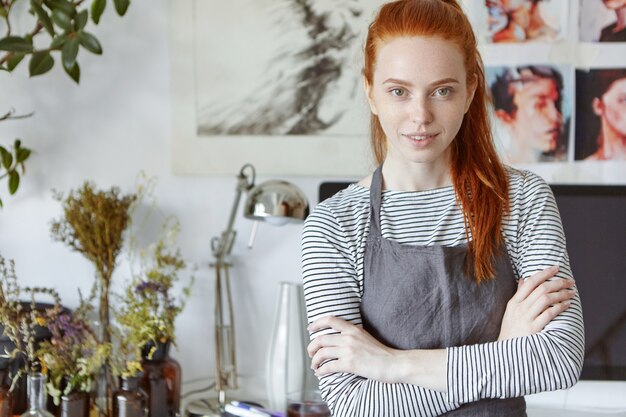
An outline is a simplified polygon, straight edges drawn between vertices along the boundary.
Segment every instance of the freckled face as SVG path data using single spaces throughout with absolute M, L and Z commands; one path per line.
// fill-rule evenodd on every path
M 475 86 L 468 87 L 466 80 L 466 71 L 462 53 L 454 44 L 441 38 L 416 36 L 395 38 L 384 43 L 379 49 L 376 64 L 374 69 L 372 85 L 366 84 L 368 98 L 372 112 L 377 115 L 387 139 L 387 158 L 401 164 L 429 163 L 448 166 L 450 145 L 456 136 L 473 97 Z

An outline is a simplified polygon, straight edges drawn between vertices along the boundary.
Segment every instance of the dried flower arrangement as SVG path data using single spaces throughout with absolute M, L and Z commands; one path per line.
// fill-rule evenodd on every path
M 32 287 L 20 288 L 18 284 L 13 260 L 8 262 L 0 255 L 0 322 L 3 326 L 2 333 L 13 343 L 13 349 L 0 353 L 3 358 L 23 361 L 23 365 L 13 377 L 11 390 L 14 388 L 21 374 L 42 370 L 42 364 L 38 355 L 35 336 L 38 328 L 44 327 L 56 320 L 62 310 L 60 298 L 55 290 L 48 288 Z M 35 294 L 42 294 L 51 297 L 54 303 L 50 307 L 42 309 L 36 307 Z M 28 294 L 31 301 L 30 305 L 25 308 L 22 298 L 23 294 Z
M 131 231 L 131 244 L 129 249 L 131 260 L 137 252 L 139 253 L 139 271 L 133 271 L 131 280 L 120 299 L 120 307 L 116 315 L 117 321 L 121 326 L 129 344 L 139 349 L 151 346 L 153 351 L 157 343 L 175 343 L 175 319 L 181 313 L 190 294 L 193 283 L 193 277 L 191 277 L 188 284 L 181 289 L 181 296 L 177 298 L 173 294 L 175 285 L 180 281 L 180 276 L 187 268 L 180 251 L 176 246 L 176 238 L 179 232 L 180 226 L 176 218 L 172 216 L 167 217 L 160 215 L 166 219 L 161 223 L 162 234 L 158 241 L 150 246 L 148 251 L 137 250 L 135 231 Z M 147 197 L 151 198 L 151 208 L 146 216 L 148 217 L 158 210 L 154 196 L 155 181 L 152 179 L 139 186 L 136 194 L 139 202 Z
M 107 191 L 97 191 L 90 182 L 85 182 L 81 188 L 76 191 L 71 191 L 65 200 L 62 194 L 56 194 L 55 198 L 63 203 L 63 218 L 52 223 L 51 233 L 53 239 L 64 243 L 72 249 L 80 253 L 93 263 L 96 269 L 97 277 L 96 285 L 99 298 L 99 315 L 102 332 L 101 343 L 111 343 L 109 304 L 111 281 L 117 258 L 123 245 L 123 235 L 129 221 L 129 209 L 137 197 L 134 195 L 121 195 L 119 189 L 114 187 Z
M 51 333 L 51 339 L 40 344 L 37 354 L 41 361 L 42 366 L 48 375 L 47 391 L 54 401 L 54 405 L 59 405 L 61 395 L 67 395 L 73 392 L 82 392 L 87 393 L 91 391 L 95 375 L 100 370 L 111 353 L 111 344 L 99 343 L 95 334 L 88 322 L 88 314 L 92 308 L 90 303 L 81 299 L 81 304 L 73 313 L 62 312 L 46 324 Z

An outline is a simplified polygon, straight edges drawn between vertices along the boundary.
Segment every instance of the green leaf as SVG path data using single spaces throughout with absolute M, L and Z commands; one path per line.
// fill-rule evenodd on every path
M 124 16 L 130 4 L 130 0 L 114 0 L 114 2 L 115 8 L 119 16 Z
M 5 153 L 9 153 L 8 152 L 4 147 L 0 146 L 0 169 L 4 163 L 5 156 Z M 8 169 L 11 167 L 5 167 Z
M 65 43 L 69 38 L 70 37 L 66 34 L 62 35 L 60 35 L 55 37 L 52 41 L 50 47 L 52 49 L 58 49 L 65 44 Z
M 20 178 L 19 173 L 16 171 L 11 171 L 9 175 L 9 191 L 11 195 L 15 194 L 19 186 Z
M 0 208 L 3 208 L 3 204 L 1 198 L 0 201 Z
M 54 64 L 54 60 L 50 53 L 46 51 L 40 51 L 34 53 L 31 58 L 29 64 L 29 73 L 31 77 L 44 74 L 52 69 Z
M 75 21 L 77 25 L 76 30 L 82 30 L 86 25 L 88 21 L 88 12 L 87 10 L 83 10 L 76 15 Z
M 60 10 L 54 10 L 52 13 L 52 21 L 58 26 L 65 31 L 69 31 L 73 30 L 70 16 L 64 12 Z
M 31 5 L 37 16 L 39 21 L 50 35 L 50 36 L 54 36 L 55 31 L 54 30 L 52 21 L 47 13 L 39 3 L 35 0 L 31 0 Z
M 98 40 L 94 36 L 87 32 L 80 32 L 78 36 L 79 41 L 82 46 L 86 49 L 93 53 L 98 55 L 102 54 L 102 49 L 100 44 Z
M 79 63 L 75 63 L 73 67 L 69 69 L 64 66 L 65 72 L 78 84 L 80 80 L 80 68 L 78 64 Z
M 7 37 L 0 39 L 0 50 L 12 52 L 30 52 L 33 50 L 33 46 L 31 42 L 24 38 L 15 36 L 7 36 Z
M 5 167 L 5 169 L 9 170 L 12 165 L 13 161 L 13 157 L 11 153 L 5 150 L 3 151 L 2 152 L 2 162 Z
M 14 53 L 8 58 L 7 63 L 7 68 L 9 72 L 13 71 L 17 66 L 23 59 L 26 55 L 22 52 L 18 52 L 20 53 Z
M 21 140 L 19 139 L 15 139 L 14 143 L 14 147 L 16 150 L 21 148 Z
M 31 150 L 26 148 L 20 148 L 16 153 L 17 162 L 20 163 L 24 162 L 30 156 L 31 152 Z
M 45 0 L 45 2 L 49 7 L 52 10 L 56 9 L 62 11 L 70 17 L 74 16 L 76 12 L 75 7 L 71 2 L 64 0 Z
M 67 69 L 71 69 L 76 62 L 79 46 L 79 40 L 75 37 L 69 39 L 64 45 L 62 51 L 62 58 L 63 66 Z
M 91 11 L 92 19 L 95 24 L 98 24 L 106 6 L 106 0 L 93 0 L 91 6 Z

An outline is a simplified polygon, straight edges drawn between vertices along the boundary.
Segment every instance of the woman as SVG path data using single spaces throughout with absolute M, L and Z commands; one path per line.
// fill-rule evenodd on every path
M 431 416 L 445 414 L 459 416 L 525 416 L 523 394 L 568 387 L 576 383 L 583 361 L 583 331 L 580 301 L 573 286 L 560 220 L 550 189 L 538 176 L 504 167 L 499 161 L 492 142 L 485 101 L 485 83 L 483 69 L 470 23 L 454 0 L 402 0 L 384 5 L 369 29 L 365 47 L 364 83 L 372 114 L 372 147 L 380 167 L 371 175 L 317 206 L 306 222 L 303 234 L 303 274 L 312 341 L 308 349 L 323 395 L 335 416 Z

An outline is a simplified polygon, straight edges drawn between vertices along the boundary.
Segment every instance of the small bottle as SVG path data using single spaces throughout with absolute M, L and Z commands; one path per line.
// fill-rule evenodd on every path
M 12 409 L 13 405 L 12 398 L 12 392 L 10 391 L 9 372 L 9 361 L 4 358 L 0 358 L 0 417 L 7 417 L 12 415 Z
M 113 394 L 113 417 L 146 417 L 148 414 L 147 399 L 147 395 L 139 386 L 140 376 L 135 377 L 120 377 L 120 388 Z
M 27 380 L 28 404 L 28 410 L 22 414 L 22 417 L 55 417 L 52 413 L 48 412 L 45 405 L 46 403 L 46 391 L 45 386 L 46 380 L 46 376 L 39 372 L 33 372 L 28 375 Z

